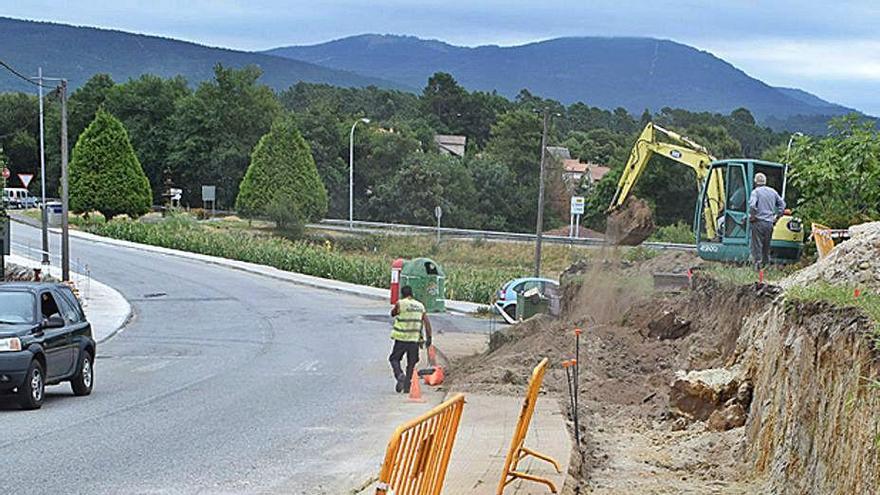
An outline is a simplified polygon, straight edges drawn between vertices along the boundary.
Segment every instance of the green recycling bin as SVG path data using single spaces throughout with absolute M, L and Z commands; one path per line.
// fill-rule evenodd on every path
M 528 319 L 537 314 L 542 313 L 549 313 L 550 307 L 550 298 L 543 296 L 536 287 L 527 291 L 518 293 L 517 295 L 516 314 L 516 319 L 522 321 Z
M 445 312 L 445 273 L 440 265 L 428 258 L 416 258 L 409 260 L 405 260 L 400 275 L 400 283 L 401 287 L 408 285 L 412 288 L 414 298 L 423 303 L 427 311 L 431 313 Z

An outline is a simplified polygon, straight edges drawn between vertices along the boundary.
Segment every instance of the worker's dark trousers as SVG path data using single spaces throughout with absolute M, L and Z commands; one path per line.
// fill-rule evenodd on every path
M 395 379 L 402 374 L 401 363 L 402 358 L 406 355 L 407 362 L 406 365 L 406 380 L 405 382 L 407 389 L 411 381 L 414 368 L 419 359 L 419 343 L 402 341 L 395 340 L 393 348 L 389 358 L 390 363 L 394 373 Z
M 770 246 L 774 224 L 771 222 L 759 220 L 751 223 L 750 255 L 754 266 L 757 268 L 768 265 L 770 260 Z

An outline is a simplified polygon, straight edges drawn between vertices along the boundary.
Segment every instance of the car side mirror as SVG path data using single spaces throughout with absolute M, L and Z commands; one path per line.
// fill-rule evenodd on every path
M 58 316 L 51 316 L 50 318 L 44 319 L 41 326 L 45 329 L 55 328 L 59 328 L 64 327 L 65 323 L 62 317 Z

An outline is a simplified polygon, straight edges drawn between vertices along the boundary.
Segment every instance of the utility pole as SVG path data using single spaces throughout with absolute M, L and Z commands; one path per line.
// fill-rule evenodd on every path
M 41 215 L 42 237 L 42 264 L 46 265 L 50 264 L 49 253 L 48 228 L 48 222 L 46 200 L 46 178 L 44 132 L 44 113 L 43 90 L 43 83 L 42 68 L 38 67 L 38 77 L 37 75 L 39 102 L 39 121 L 40 143 L 41 198 Z
M 548 131 L 550 116 L 549 108 L 545 108 L 543 112 L 543 130 L 541 144 L 541 156 L 539 178 L 538 209 L 537 214 L 536 236 L 535 255 L 535 277 L 540 277 L 541 269 L 541 258 L 544 199 L 544 174 Z
M 59 86 L 61 105 L 61 182 L 62 216 L 62 245 L 61 249 L 62 263 L 62 281 L 70 281 L 69 238 L 68 209 L 69 194 L 68 183 L 68 140 L 67 117 L 67 79 L 62 79 Z

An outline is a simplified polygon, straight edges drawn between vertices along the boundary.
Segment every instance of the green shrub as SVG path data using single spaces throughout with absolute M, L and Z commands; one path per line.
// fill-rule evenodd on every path
M 691 244 L 695 243 L 695 239 L 692 227 L 683 221 L 677 223 L 660 227 L 655 231 L 649 239 L 650 241 L 659 242 L 672 243 Z
M 301 229 L 304 222 L 321 220 L 327 211 L 327 193 L 319 175 L 309 147 L 298 131 L 295 121 L 289 115 L 276 120 L 270 131 L 260 139 L 253 151 L 250 165 L 242 181 L 236 201 L 236 209 L 242 214 L 248 216 L 264 215 L 274 220 L 281 231 L 290 228 Z
M 75 213 L 99 212 L 108 220 L 123 213 L 133 218 L 147 213 L 152 203 L 152 194 L 149 182 L 136 156 L 122 123 L 106 111 L 99 110 L 92 122 L 80 136 L 74 148 L 70 165 L 70 210 Z

